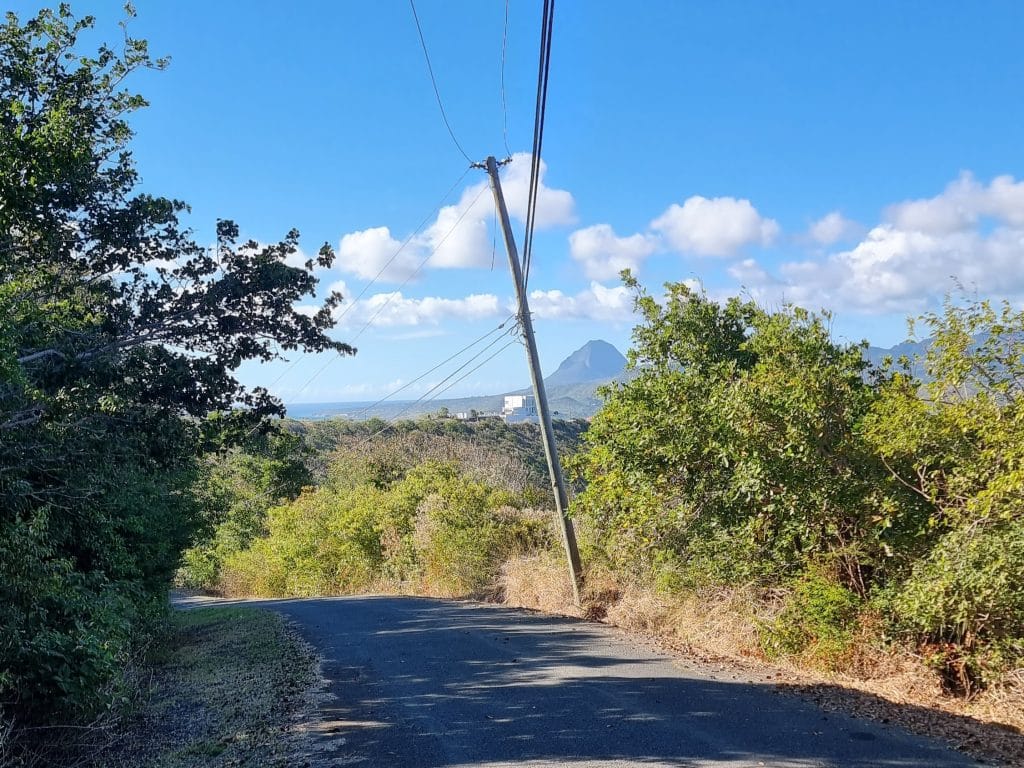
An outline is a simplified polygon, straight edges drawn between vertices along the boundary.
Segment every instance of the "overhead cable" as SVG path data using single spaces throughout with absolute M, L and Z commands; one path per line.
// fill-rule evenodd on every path
M 393 426 L 394 422 L 424 401 L 430 402 L 459 383 L 513 344 L 518 343 L 518 338 L 513 338 L 508 342 L 472 369 L 453 381 L 450 380 L 479 358 L 488 350 L 507 336 L 512 335 L 519 327 L 514 326 L 497 337 L 468 360 L 431 388 L 392 417 L 391 421 L 379 430 L 360 441 L 349 450 L 357 450 Z
M 524 288 L 528 282 L 532 260 L 532 249 L 534 232 L 536 221 L 536 210 L 539 187 L 548 84 L 553 26 L 554 0 L 544 0 L 538 70 L 538 78 L 530 178 L 528 190 L 527 215 L 523 246 L 522 265 Z
M 355 335 L 349 342 L 354 343 L 371 326 L 373 322 L 394 299 L 400 292 L 423 268 L 440 247 L 451 235 L 476 203 L 487 187 L 483 186 L 477 196 L 461 214 L 451 227 L 399 286 L 397 290 L 387 295 L 386 299 L 377 309 Z M 324 364 L 292 397 L 297 397 L 337 359 L 337 357 L 330 357 Z
M 472 209 L 483 194 L 488 189 L 486 185 L 482 185 L 477 195 L 461 213 L 450 229 L 444 235 L 399 286 L 397 290 L 389 294 L 386 299 L 377 310 L 366 322 L 352 339 L 352 342 L 356 341 L 370 326 L 374 321 L 400 292 L 423 268 L 459 225 Z
M 503 116 L 503 139 L 507 157 L 511 156 L 511 152 L 508 137 L 508 114 L 505 79 L 505 70 L 509 23 L 509 0 L 505 0 L 504 21 L 501 51 L 500 82 L 501 97 Z
M 367 283 L 356 297 L 347 303 L 345 308 L 335 320 L 335 324 L 339 323 L 353 307 L 379 279 L 385 271 L 397 258 L 409 244 L 422 230 L 427 223 L 438 214 L 451 194 L 465 178 L 471 168 L 467 168 L 446 191 L 439 201 L 405 240 L 400 245 L 372 279 Z M 303 351 L 285 370 L 281 372 L 267 388 L 268 390 L 272 389 L 286 376 L 309 354 Z M 332 362 L 337 358 L 331 358 Z
M 430 59 L 427 47 L 415 5 L 414 0 L 409 0 L 424 56 L 438 106 L 445 126 L 453 142 L 458 150 L 469 164 L 473 162 L 456 137 L 448 119 L 441 97 Z
M 358 302 L 371 286 L 375 284 L 387 269 L 408 245 L 420 232 L 428 222 L 437 215 L 450 195 L 458 186 L 472 168 L 467 167 L 460 176 L 451 186 L 441 199 L 440 203 L 424 218 L 413 232 L 405 239 L 394 253 L 385 263 L 371 280 L 367 283 L 356 297 L 337 318 L 338 323 L 343 318 L 356 302 Z
M 358 418 L 366 414 L 381 404 L 415 384 L 464 353 L 498 331 L 503 329 L 508 322 L 516 316 L 510 315 L 503 322 L 496 326 L 428 370 L 408 382 L 397 388 L 375 402 L 354 414 L 353 418 Z

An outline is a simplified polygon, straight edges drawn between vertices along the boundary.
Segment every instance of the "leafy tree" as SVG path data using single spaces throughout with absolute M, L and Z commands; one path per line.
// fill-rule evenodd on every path
M 990 680 L 997 671 L 1024 659 L 1024 412 L 1024 314 L 1005 302 L 999 307 L 983 301 L 959 305 L 947 299 L 943 313 L 923 316 L 923 324 L 932 341 L 922 363 L 928 382 L 923 384 L 905 375 L 896 375 L 885 387 L 866 425 L 866 433 L 895 478 L 926 504 L 929 514 L 918 540 L 923 550 L 912 565 L 907 579 L 890 592 L 891 608 L 900 627 L 942 649 L 936 656 L 953 687 L 966 692 Z
M 659 304 L 626 273 L 643 321 L 635 330 L 629 362 L 637 377 L 607 390 L 608 401 L 584 437 L 588 448 L 575 468 L 585 487 L 574 508 L 590 522 L 601 551 L 618 564 L 646 572 L 661 569 L 669 579 L 774 583 L 797 575 L 811 562 L 824 559 L 838 581 L 864 596 L 886 552 L 916 509 L 913 503 L 896 511 L 893 494 L 909 496 L 887 482 L 884 469 L 860 436 L 859 426 L 874 399 L 859 345 L 839 346 L 830 339 L 826 317 L 788 306 L 775 314 L 734 298 L 721 305 L 683 284 L 668 284 L 665 304 Z M 882 522 L 899 516 L 896 525 Z
M 0 591 L 0 703 L 23 719 L 50 714 L 83 715 L 113 700 L 111 687 L 148 605 L 154 605 L 203 515 L 192 491 L 199 451 L 259 430 L 261 418 L 284 410 L 266 390 L 242 388 L 232 372 L 246 359 L 271 360 L 282 350 L 353 352 L 327 335 L 339 296 L 332 293 L 313 316 L 295 311 L 295 303 L 315 291 L 314 266 L 329 266 L 334 256 L 327 244 L 301 269 L 284 262 L 298 251 L 298 233 L 290 231 L 279 244 L 244 243 L 234 222 L 219 221 L 214 249 L 202 248 L 180 221 L 186 204 L 138 192 L 127 118 L 146 101 L 123 87 L 132 72 L 167 64 L 151 58 L 145 42 L 125 35 L 121 51 L 104 45 L 92 56 L 79 51 L 78 38 L 95 23 L 62 5 L 22 22 L 10 12 L 0 29 Z
M 206 525 L 195 545 L 184 553 L 184 564 L 177 577 L 184 586 L 195 588 L 213 588 L 217 583 L 222 563 L 232 554 L 247 549 L 255 539 L 266 534 L 266 516 L 272 506 L 297 498 L 304 488 L 313 485 L 313 477 L 307 465 L 311 452 L 299 436 L 281 429 L 249 435 L 243 443 L 206 455 L 199 464 L 200 476 L 195 488 L 203 508 Z

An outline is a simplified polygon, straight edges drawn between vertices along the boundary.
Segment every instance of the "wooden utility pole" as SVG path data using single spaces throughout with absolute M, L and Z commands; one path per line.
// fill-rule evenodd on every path
M 563 474 L 557 452 L 545 386 L 541 372 L 527 296 L 518 254 L 498 173 L 498 164 L 493 156 L 489 156 L 483 165 L 489 176 L 502 228 L 517 298 L 518 318 L 525 339 L 529 366 L 540 426 L 540 430 L 554 498 L 557 518 L 571 574 L 574 603 L 580 606 L 580 592 L 582 573 L 580 558 L 573 524 L 568 515 L 568 498 Z

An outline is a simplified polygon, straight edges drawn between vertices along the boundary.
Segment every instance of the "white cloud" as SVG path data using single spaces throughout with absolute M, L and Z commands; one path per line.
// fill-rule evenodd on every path
M 475 320 L 498 315 L 502 307 L 497 296 L 493 294 L 474 294 L 460 298 L 447 298 L 432 296 L 420 298 L 407 297 L 399 291 L 377 293 L 357 299 L 355 295 L 349 294 L 345 282 L 340 280 L 329 285 L 329 290 L 336 290 L 342 293 L 344 300 L 334 311 L 334 316 L 338 321 L 338 327 L 346 329 L 360 328 L 368 323 L 373 327 L 428 327 L 412 333 L 403 334 L 403 338 L 422 338 L 439 335 L 440 331 L 429 329 L 447 320 Z M 296 305 L 296 311 L 311 316 L 319 310 L 318 305 Z
M 406 297 L 400 292 L 374 294 L 362 299 L 346 312 L 347 303 L 343 303 L 336 312 L 340 316 L 344 314 L 341 322 L 344 327 L 361 326 L 368 322 L 374 327 L 387 327 L 435 325 L 449 319 L 472 320 L 496 316 L 501 309 L 497 295 L 491 294 L 475 294 L 460 298 L 425 297 L 421 298 Z
M 1010 176 L 998 176 L 987 186 L 978 182 L 972 174 L 964 172 L 957 180 L 950 183 L 942 193 L 932 198 L 907 201 L 888 207 L 885 216 L 886 222 L 899 229 L 940 235 L 966 231 L 974 227 L 984 218 L 991 218 L 1019 228 L 1024 226 L 1024 182 L 1017 182 Z
M 779 233 L 779 226 L 776 221 L 762 217 L 749 200 L 723 197 L 709 199 L 701 196 L 694 196 L 687 199 L 682 206 L 674 203 L 659 217 L 651 223 L 651 227 L 662 234 L 670 247 L 681 252 L 710 256 L 733 256 L 745 246 L 753 244 L 769 245 Z
M 487 188 L 487 182 L 481 182 L 464 190 L 458 203 L 441 209 L 435 221 L 418 241 L 425 254 L 433 251 L 429 262 L 430 266 L 437 268 L 463 268 L 488 266 L 491 262 L 492 240 L 489 236 L 488 224 L 493 210 L 493 198 Z
M 657 249 L 657 239 L 651 235 L 637 234 L 627 237 L 618 237 L 609 224 L 597 224 L 574 232 L 569 236 L 570 252 L 572 258 L 581 263 L 588 277 L 598 280 L 613 279 L 624 269 L 637 270 L 644 260 Z
M 846 218 L 838 211 L 832 211 L 820 219 L 812 223 L 808 231 L 810 238 L 819 244 L 827 246 L 845 240 L 860 236 L 864 229 L 855 222 Z
M 344 299 L 349 300 L 354 299 L 353 295 L 349 292 L 349 288 L 347 284 L 344 280 L 336 280 L 327 287 L 327 293 L 337 292 L 341 294 Z
M 728 273 L 744 287 L 755 287 L 759 288 L 767 285 L 776 284 L 778 281 L 774 278 L 765 270 L 753 258 L 748 258 L 734 264 L 728 268 Z
M 409 331 L 390 334 L 383 338 L 393 341 L 404 341 L 443 337 L 449 334 L 441 328 L 426 328 Z
M 541 159 L 535 222 L 537 228 L 542 229 L 573 224 L 576 220 L 574 198 L 568 191 L 550 188 L 544 182 L 547 171 L 547 164 Z M 511 163 L 504 167 L 502 175 L 502 187 L 510 215 L 525 223 L 526 218 L 531 159 L 532 154 L 520 152 L 513 154 Z
M 589 288 L 574 295 L 568 295 L 559 290 L 535 290 L 531 292 L 529 298 L 531 310 L 534 316 L 543 319 L 584 319 L 602 322 L 620 322 L 631 318 L 633 300 L 630 291 L 624 286 L 607 287 L 597 282 L 592 282 Z
M 409 279 L 424 262 L 432 268 L 476 268 L 490 266 L 493 253 L 493 238 L 489 228 L 493 218 L 494 204 L 488 181 L 482 180 L 464 189 L 457 203 L 441 208 L 434 222 L 403 247 L 387 227 L 377 227 L 346 234 L 340 241 L 337 264 L 341 270 L 371 280 L 383 269 L 380 281 L 400 283 Z M 575 221 L 575 201 L 569 191 L 550 188 L 543 181 L 547 166 L 542 161 L 535 226 L 540 229 L 571 224 Z M 529 182 L 530 154 L 517 153 L 502 172 L 502 185 L 510 215 L 525 222 Z
M 416 245 L 410 243 L 403 248 L 401 242 L 393 238 L 388 227 L 376 227 L 343 235 L 338 249 L 336 265 L 339 269 L 367 280 L 373 279 L 380 273 L 380 280 L 388 282 L 400 282 L 410 276 L 422 258 Z
M 985 186 L 966 173 L 933 198 L 903 202 L 886 209 L 884 222 L 870 230 L 856 246 L 818 258 L 782 263 L 775 278 L 750 259 L 732 267 L 729 272 L 761 298 L 790 301 L 813 308 L 827 307 L 866 313 L 914 313 L 922 311 L 960 284 L 980 294 L 1018 299 L 1024 296 L 1024 184 L 1003 175 Z
M 794 300 L 830 306 L 847 307 L 867 312 L 916 312 L 955 287 L 957 281 L 984 294 L 1016 295 L 1024 290 L 1024 231 L 1001 227 L 987 235 L 978 231 L 952 232 L 941 234 L 902 230 L 889 223 L 874 228 L 854 249 L 834 254 L 823 262 L 804 261 L 782 265 L 782 274 L 791 285 Z

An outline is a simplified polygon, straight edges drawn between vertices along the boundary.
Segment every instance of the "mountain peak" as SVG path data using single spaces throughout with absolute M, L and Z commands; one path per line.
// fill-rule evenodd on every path
M 602 340 L 591 340 L 567 357 L 560 365 L 556 371 L 545 379 L 546 384 L 553 386 L 570 385 L 612 378 L 623 372 L 627 360 L 612 344 Z

